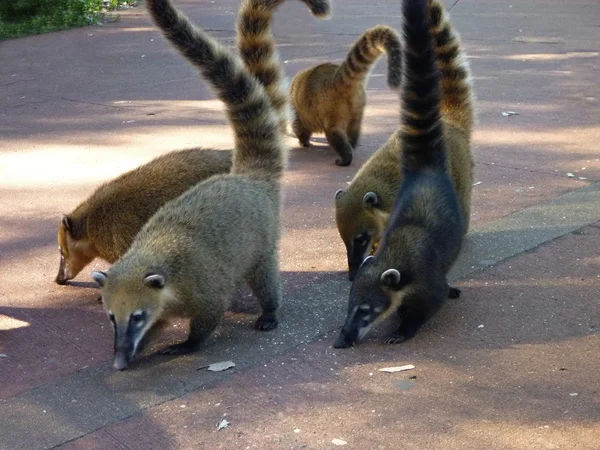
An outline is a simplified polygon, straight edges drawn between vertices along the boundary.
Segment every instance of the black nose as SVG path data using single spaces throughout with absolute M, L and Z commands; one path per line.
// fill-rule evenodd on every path
M 349 339 L 348 335 L 342 330 L 338 338 L 333 345 L 334 348 L 345 348 L 352 347 L 354 343 L 352 339 Z

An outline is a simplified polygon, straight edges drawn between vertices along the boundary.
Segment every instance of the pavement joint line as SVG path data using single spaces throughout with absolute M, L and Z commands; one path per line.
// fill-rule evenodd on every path
M 455 6 L 459 3 L 460 0 L 455 0 L 455 1 L 448 9 L 448 11 L 451 11 L 454 7 Z
M 492 167 L 499 167 L 519 171 L 525 171 L 531 173 L 535 173 L 545 175 L 550 175 L 555 176 L 559 178 L 564 178 L 565 172 L 557 171 L 559 172 L 553 172 L 540 170 L 536 170 L 527 168 L 520 167 L 516 167 L 493 163 L 486 162 L 475 160 L 475 164 L 479 164 Z M 594 179 L 586 178 L 586 180 L 580 180 L 575 177 L 574 180 L 579 181 L 586 181 L 590 183 L 594 183 L 600 181 L 600 180 Z
M 238 371 L 258 366 L 300 345 L 308 345 L 323 335 L 340 328 L 347 303 L 349 284 L 345 277 L 337 276 L 314 283 L 301 290 L 292 290 L 282 306 L 282 322 L 280 327 L 267 335 L 255 333 L 251 328 L 224 322 L 218 336 L 200 353 L 186 357 L 164 359 L 153 355 L 144 358 L 130 371 L 117 373 L 105 362 L 72 373 L 57 380 L 18 394 L 1 402 L 4 417 L 0 429 L 0 448 L 23 449 L 51 448 L 120 421 L 155 406 L 228 378 L 230 373 L 197 373 L 197 368 L 207 363 L 227 359 L 236 361 Z M 448 279 L 454 281 L 483 270 L 509 258 L 523 253 L 600 220 L 600 183 L 595 183 L 521 210 L 473 230 L 467 237 L 463 250 Z M 295 312 L 300 308 L 314 310 L 319 308 L 320 315 L 306 317 Z M 34 430 L 27 426 L 30 422 L 38 424 Z M 322 299 L 326 297 L 332 300 L 323 306 Z

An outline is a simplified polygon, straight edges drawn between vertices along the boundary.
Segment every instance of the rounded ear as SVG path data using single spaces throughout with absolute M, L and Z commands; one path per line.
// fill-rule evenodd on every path
M 395 269 L 388 269 L 381 274 L 380 281 L 381 285 L 395 290 L 399 289 L 400 279 L 401 281 L 401 275 L 399 271 Z
M 344 190 L 342 189 L 338 189 L 340 190 L 337 190 L 334 196 L 334 198 L 335 200 L 339 200 L 344 193 Z
M 92 277 L 100 287 L 104 287 L 107 279 L 107 273 L 102 271 L 96 271 L 92 272 Z
M 372 255 L 370 255 L 363 259 L 363 260 L 361 264 L 361 266 L 370 261 L 375 257 Z
M 367 207 L 378 207 L 380 203 L 377 194 L 373 192 L 368 192 L 364 195 L 363 200 L 363 205 Z
M 63 215 L 61 222 L 65 229 L 70 232 L 72 231 L 72 225 L 71 220 L 67 215 Z
M 164 287 L 165 283 L 165 278 L 164 276 L 159 274 L 151 273 L 152 274 L 148 274 L 144 277 L 143 282 L 146 286 L 154 288 L 160 288 Z

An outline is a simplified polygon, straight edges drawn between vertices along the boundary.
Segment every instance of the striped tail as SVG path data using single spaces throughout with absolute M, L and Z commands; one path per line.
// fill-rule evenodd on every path
M 209 36 L 200 28 L 193 25 L 186 16 L 175 8 L 169 0 L 146 0 L 147 7 L 155 22 L 172 45 L 191 63 L 199 69 L 203 77 L 213 86 L 219 99 L 225 103 L 228 117 L 233 128 L 235 139 L 235 149 L 233 153 L 233 173 L 250 173 L 258 177 L 272 180 L 281 177 L 285 162 L 284 147 L 278 126 L 278 119 L 263 86 L 247 70 L 240 59 Z
M 283 82 L 284 72 L 280 65 L 278 55 L 275 49 L 275 43 L 271 28 L 271 20 L 276 9 L 285 0 L 244 0 L 239 11 L 237 23 L 237 48 L 247 68 L 262 84 L 265 88 L 278 117 L 281 132 L 285 134 L 290 114 L 288 100 L 288 94 Z M 330 5 L 328 0 L 303 0 L 315 17 L 324 18 L 330 14 Z
M 436 170 L 446 170 L 445 146 L 443 138 L 443 129 L 441 121 L 440 102 L 440 73 L 437 67 L 433 45 L 429 30 L 429 18 L 427 12 L 427 0 L 403 0 L 404 29 L 404 81 L 401 95 L 403 104 L 401 118 L 401 136 L 405 170 L 416 171 L 430 168 Z
M 359 39 L 354 43 L 345 60 L 338 69 L 336 76 L 338 82 L 344 84 L 350 84 L 363 83 L 376 60 L 385 52 L 388 57 L 388 71 L 387 78 L 388 84 L 391 88 L 396 89 L 400 86 L 402 79 L 402 45 L 396 32 L 388 26 L 379 25 L 365 31 Z
M 441 76 L 441 101 L 440 105 L 442 117 L 469 131 L 473 128 L 474 121 L 473 94 L 470 68 L 464 52 L 459 34 L 453 29 L 443 4 L 440 0 L 429 0 L 430 32 L 434 41 L 434 47 Z

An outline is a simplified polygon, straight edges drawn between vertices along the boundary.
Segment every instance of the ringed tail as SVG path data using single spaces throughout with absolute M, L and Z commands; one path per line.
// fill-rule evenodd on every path
M 387 80 L 388 84 L 391 88 L 396 89 L 400 86 L 402 79 L 402 45 L 396 31 L 390 27 L 382 25 L 378 25 L 365 31 L 359 39 L 354 43 L 345 60 L 340 66 L 336 75 L 337 81 L 343 84 L 363 83 L 372 66 L 383 52 L 387 53 L 388 58 L 388 67 Z
M 446 118 L 463 128 L 470 131 L 474 123 L 473 93 L 470 68 L 458 32 L 453 29 L 444 6 L 440 0 L 429 0 L 430 33 L 434 41 L 434 47 L 441 78 L 441 101 L 440 105 L 442 117 Z
M 278 54 L 275 49 L 275 43 L 271 28 L 272 17 L 277 7 L 285 0 L 244 0 L 240 8 L 236 25 L 237 33 L 237 48 L 247 68 L 259 81 L 263 85 L 279 119 L 281 132 L 285 134 L 289 117 L 288 94 L 283 82 L 285 75 L 280 65 Z M 330 5 L 328 0 L 301 0 L 307 5 L 314 16 L 320 18 L 324 18 L 330 15 Z
M 429 17 L 427 13 L 428 0 L 403 0 L 404 31 L 404 75 L 402 90 L 401 137 L 404 159 L 404 169 L 410 171 L 417 171 L 428 168 L 445 171 L 446 165 L 445 146 L 443 138 L 443 129 L 441 121 L 440 98 L 440 72 L 437 66 L 433 43 L 429 31 Z
M 191 63 L 199 69 L 202 75 L 212 85 L 219 99 L 225 103 L 228 118 L 233 128 L 235 139 L 232 173 L 251 173 L 258 177 L 270 179 L 281 177 L 285 163 L 284 148 L 278 126 L 278 118 L 264 89 L 257 79 L 248 72 L 241 60 L 195 25 L 168 0 L 146 0 L 147 7 L 154 21 L 171 44 Z

